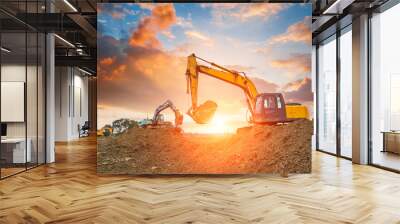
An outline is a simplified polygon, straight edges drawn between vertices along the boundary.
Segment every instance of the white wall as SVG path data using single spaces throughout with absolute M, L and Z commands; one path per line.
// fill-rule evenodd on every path
M 1 68 L 1 81 L 16 81 L 25 82 L 25 65 L 19 65 L 15 64 L 17 65 L 2 65 Z M 12 123 L 7 123 L 7 137 L 25 137 L 25 123 L 23 122 L 10 122 Z M 3 110 L 7 108 L 1 108 Z
M 88 119 L 88 78 L 76 68 L 68 67 L 56 67 L 55 96 L 55 141 L 67 141 L 79 138 L 78 125 L 83 125 Z
M 69 71 L 67 67 L 56 67 L 55 70 L 55 141 L 66 141 L 68 138 L 69 127 L 68 124 L 68 119 L 67 119 L 69 115 L 68 108 L 69 107 L 68 102 L 69 98 L 68 94 L 68 90 L 70 82 L 70 77 L 67 75 Z
M 25 65 L 11 64 L 6 64 L 1 66 L 1 81 L 8 82 L 14 82 L 16 81 L 21 82 L 26 82 L 25 78 L 26 74 L 26 69 Z M 7 122 L 7 133 L 8 137 L 25 137 L 25 122 Z M 35 101 L 35 105 L 27 105 L 36 108 L 36 89 L 28 88 L 27 97 L 28 97 L 27 102 L 30 103 Z M 29 76 L 31 74 L 36 74 L 36 67 L 32 66 L 28 66 L 27 69 L 28 75 L 29 81 L 29 85 L 36 86 L 36 79 L 34 82 Z M 36 125 L 36 114 L 28 113 L 28 122 L 35 121 Z M 28 128 L 34 126 L 32 125 L 28 125 Z M 6 108 L 2 108 L 2 110 L 6 110 Z
M 77 129 L 78 124 L 83 125 L 85 121 L 88 121 L 88 78 L 86 77 L 81 76 L 82 72 L 77 75 L 76 74 L 77 70 L 73 71 L 75 72 L 73 83 L 74 88 L 71 88 L 75 91 L 71 94 L 75 94 L 74 95 L 70 97 L 75 100 L 70 104 L 74 106 L 71 109 L 72 113 L 71 126 L 72 127 L 71 134 L 72 136 L 77 137 L 79 136 L 78 127 Z
M 25 105 L 20 109 L 22 113 L 26 113 L 26 121 L 16 122 L 5 122 L 7 125 L 7 138 L 25 138 L 25 134 L 29 140 L 32 153 L 32 161 L 35 162 L 37 157 L 40 163 L 44 162 L 44 150 L 45 145 L 44 140 L 44 127 L 45 123 L 44 116 L 44 91 L 43 75 L 41 67 L 32 66 L 28 65 L 27 67 L 23 64 L 3 64 L 1 67 L 1 82 L 22 82 L 26 84 L 26 109 Z M 10 110 L 12 109 L 4 107 L 0 110 Z M 7 97 L 2 94 L 2 98 Z M 7 111 L 12 113 L 14 111 Z

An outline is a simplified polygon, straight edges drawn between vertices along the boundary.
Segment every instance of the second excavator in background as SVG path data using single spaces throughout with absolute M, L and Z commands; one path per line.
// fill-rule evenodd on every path
M 191 116 L 194 121 L 200 124 L 208 123 L 212 118 L 218 105 L 213 101 L 209 100 L 198 106 L 198 86 L 199 74 L 202 73 L 239 87 L 243 90 L 246 96 L 248 106 L 251 116 L 248 122 L 259 124 L 270 124 L 283 123 L 299 119 L 307 119 L 309 115 L 307 107 L 298 103 L 294 103 L 286 104 L 282 93 L 259 93 L 256 88 L 253 82 L 248 78 L 244 72 L 237 72 L 200 58 L 193 54 L 188 56 L 186 73 L 187 83 L 187 91 L 191 96 L 192 105 L 187 114 Z M 212 66 L 210 67 L 198 64 L 196 59 L 198 59 Z
M 169 108 L 174 112 L 175 118 L 175 128 L 180 128 L 183 122 L 183 114 L 176 107 L 172 102 L 171 100 L 167 100 L 162 104 L 158 106 L 154 112 L 153 118 L 151 119 L 145 119 L 139 122 L 139 126 L 141 127 L 148 128 L 158 128 L 173 127 L 172 123 L 164 120 L 164 116 L 161 112 Z

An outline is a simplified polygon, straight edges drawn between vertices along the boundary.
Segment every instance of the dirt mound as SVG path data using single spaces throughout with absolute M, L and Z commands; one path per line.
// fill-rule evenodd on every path
M 230 135 L 205 135 L 181 133 L 169 128 L 161 129 L 150 129 L 134 128 L 119 136 L 103 137 L 98 140 L 98 172 L 105 173 L 130 174 L 146 174 L 150 173 L 169 174 L 202 174 L 206 173 L 215 174 L 266 173 L 280 173 L 284 176 L 288 173 L 307 173 L 311 171 L 311 146 L 312 122 L 307 120 L 299 120 L 288 124 L 273 126 L 264 126 L 258 125 L 238 129 L 236 134 Z

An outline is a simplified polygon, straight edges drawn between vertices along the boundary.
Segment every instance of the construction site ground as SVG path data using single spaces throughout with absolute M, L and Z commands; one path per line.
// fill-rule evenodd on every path
M 312 122 L 308 120 L 299 120 L 289 123 L 275 126 L 257 125 L 238 129 L 237 133 L 220 135 L 188 134 L 177 131 L 173 128 L 150 129 L 142 128 L 133 128 L 120 135 L 98 138 L 97 163 L 98 173 L 113 174 L 227 174 L 262 173 L 279 173 L 284 176 L 290 173 L 311 173 L 311 148 Z

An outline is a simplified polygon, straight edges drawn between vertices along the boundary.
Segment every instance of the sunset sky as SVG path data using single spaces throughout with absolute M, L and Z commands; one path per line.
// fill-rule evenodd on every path
M 259 92 L 283 92 L 286 102 L 299 102 L 307 105 L 312 113 L 311 70 L 311 4 L 239 3 L 222 3 L 218 4 L 204 3 L 155 4 L 147 3 L 107 3 L 98 5 L 98 122 L 99 127 L 121 117 L 139 120 L 147 117 L 151 118 L 156 107 L 169 98 L 184 114 L 190 106 L 190 97 L 186 93 L 186 57 L 193 52 L 200 57 L 232 69 L 245 72 L 256 85 Z M 246 125 L 246 115 L 247 107 L 244 93 L 238 88 L 205 75 L 200 75 L 199 92 L 199 103 L 213 99 L 218 105 L 216 117 L 210 125 L 196 125 L 189 116 L 185 116 L 183 129 L 188 132 L 212 132 L 214 128 L 220 130 L 223 125 L 228 133 L 240 126 Z M 168 120 L 173 120 L 173 112 L 164 112 Z

